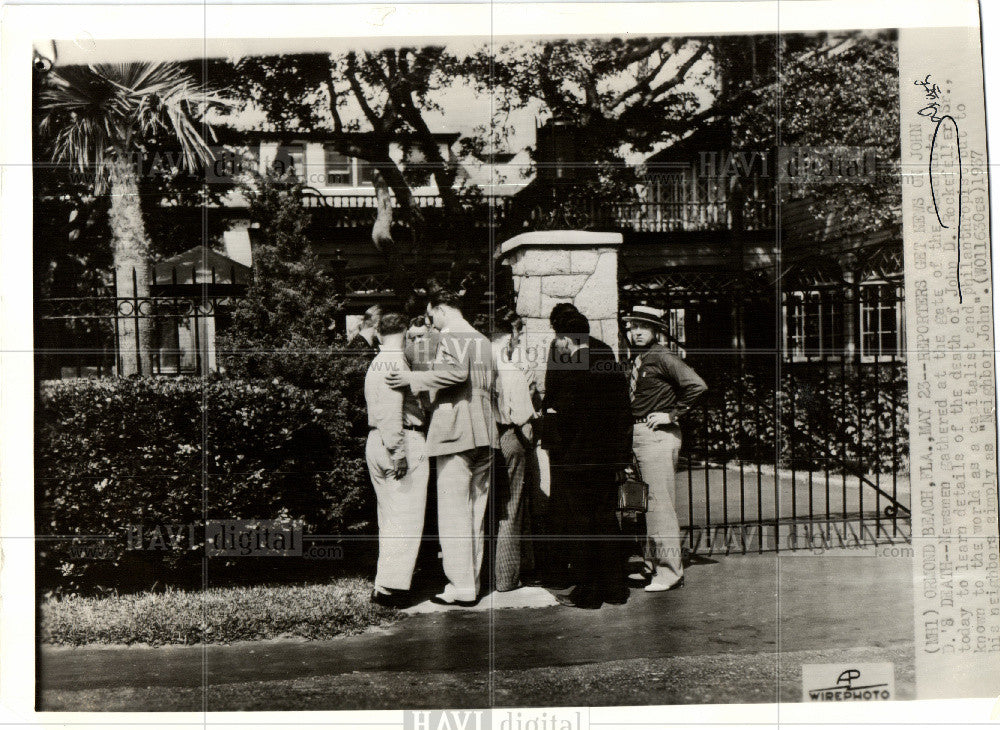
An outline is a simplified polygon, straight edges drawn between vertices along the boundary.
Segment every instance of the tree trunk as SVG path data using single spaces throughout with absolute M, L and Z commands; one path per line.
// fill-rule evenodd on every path
M 115 164 L 111 172 L 109 225 L 112 233 L 114 266 L 117 279 L 118 310 L 116 315 L 118 337 L 119 375 L 152 375 L 153 334 L 152 329 L 153 320 L 142 316 L 152 314 L 149 301 L 151 272 L 149 242 L 143 219 L 134 169 L 128 161 L 119 159 Z

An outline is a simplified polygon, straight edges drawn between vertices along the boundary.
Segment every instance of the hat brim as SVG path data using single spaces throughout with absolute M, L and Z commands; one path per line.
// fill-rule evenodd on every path
M 667 323 L 655 318 L 635 315 L 628 315 L 621 318 L 627 322 L 636 322 L 647 325 L 667 331 L 669 327 Z

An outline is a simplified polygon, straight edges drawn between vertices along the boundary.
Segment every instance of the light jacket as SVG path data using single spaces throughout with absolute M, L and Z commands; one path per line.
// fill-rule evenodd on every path
M 491 343 L 464 320 L 458 326 L 442 331 L 436 354 L 429 370 L 412 373 L 411 388 L 414 393 L 429 392 L 432 408 L 427 435 L 427 451 L 429 455 L 438 456 L 459 453 L 482 447 L 494 447 L 497 442 L 497 434 L 491 399 L 495 380 Z

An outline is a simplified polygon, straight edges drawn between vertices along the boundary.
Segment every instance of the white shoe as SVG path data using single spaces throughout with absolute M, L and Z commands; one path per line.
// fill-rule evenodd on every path
M 682 576 L 672 583 L 666 583 L 655 577 L 653 579 L 643 590 L 650 593 L 670 591 L 682 587 L 684 582 L 684 577 Z

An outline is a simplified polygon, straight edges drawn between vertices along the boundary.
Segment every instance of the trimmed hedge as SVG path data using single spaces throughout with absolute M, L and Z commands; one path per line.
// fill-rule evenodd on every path
M 132 378 L 111 380 L 75 380 L 43 385 L 36 408 L 36 535 L 79 537 L 39 541 L 39 580 L 72 587 L 87 573 L 109 580 L 140 569 L 143 555 L 125 550 L 128 527 L 201 524 L 204 508 L 208 519 L 300 519 L 308 532 L 335 534 L 365 531 L 374 517 L 361 437 L 355 430 L 356 410 L 341 393 L 307 390 L 276 380 L 241 381 L 188 379 Z M 203 552 L 199 539 L 182 550 L 171 550 L 155 556 L 156 564 L 184 568 L 199 565 Z M 94 536 L 101 536 L 101 560 L 73 560 L 73 549 L 95 544 Z

